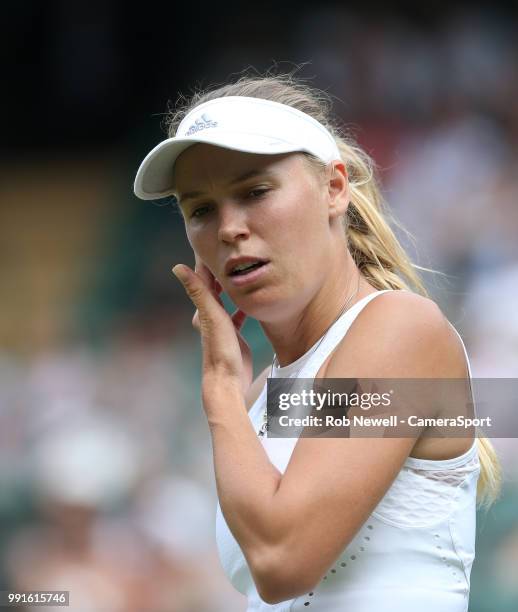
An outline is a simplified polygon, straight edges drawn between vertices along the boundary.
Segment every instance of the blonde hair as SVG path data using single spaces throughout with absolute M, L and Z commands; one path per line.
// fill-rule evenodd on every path
M 173 137 L 181 120 L 190 110 L 207 101 L 226 96 L 244 96 L 266 99 L 294 107 L 311 116 L 327 128 L 334 137 L 348 173 L 351 198 L 344 221 L 348 247 L 357 266 L 369 283 L 378 289 L 407 289 L 428 297 L 426 288 L 416 270 L 430 270 L 412 263 L 390 226 L 392 224 L 405 231 L 390 214 L 381 192 L 375 163 L 369 155 L 359 147 L 347 130 L 332 117 L 332 99 L 322 91 L 308 85 L 300 78 L 294 78 L 293 74 L 267 74 L 263 75 L 242 76 L 234 82 L 203 91 L 196 91 L 188 100 L 181 96 L 169 113 L 166 120 L 169 137 Z M 501 484 L 501 469 L 495 450 L 488 439 L 479 435 L 477 439 L 478 451 L 481 468 L 477 491 L 477 501 L 480 506 L 487 508 L 498 498 Z M 304 154 L 308 163 L 318 170 L 326 165 L 312 155 Z

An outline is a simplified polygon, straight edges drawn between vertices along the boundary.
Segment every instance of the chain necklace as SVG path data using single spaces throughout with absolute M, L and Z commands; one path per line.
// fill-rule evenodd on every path
M 361 274 L 359 271 L 356 291 L 349 296 L 335 319 L 326 330 L 323 335 L 307 356 L 312 355 L 320 346 L 326 337 L 331 328 L 347 309 L 350 303 L 358 293 L 359 291 L 361 279 Z M 270 420 L 267 415 L 267 409 L 265 408 L 263 415 L 263 421 L 258 433 L 258 437 L 263 437 L 268 429 L 269 422 Z M 272 377 L 274 365 L 276 359 L 276 355 L 274 352 L 270 372 L 270 377 Z M 305 365 L 306 360 L 295 373 L 293 377 L 289 378 L 296 378 Z

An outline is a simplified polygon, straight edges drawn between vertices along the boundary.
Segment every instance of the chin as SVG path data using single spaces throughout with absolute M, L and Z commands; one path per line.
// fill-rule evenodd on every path
M 278 296 L 274 297 L 271 292 L 265 290 L 251 293 L 247 296 L 242 295 L 235 301 L 233 300 L 234 304 L 250 317 L 255 319 L 261 323 L 273 323 L 283 321 L 290 310 L 288 306 L 284 308 L 281 305 L 283 302 L 282 298 Z
M 235 306 L 247 314 L 247 316 L 260 320 L 272 315 L 278 309 L 279 303 L 279 299 L 272 296 L 272 291 L 265 288 L 252 290 L 247 294 L 243 292 L 237 295 L 228 294 Z

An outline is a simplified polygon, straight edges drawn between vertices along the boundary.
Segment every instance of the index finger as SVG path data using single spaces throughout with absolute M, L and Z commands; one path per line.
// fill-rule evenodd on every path
M 196 263 L 194 271 L 202 277 L 212 291 L 217 295 L 222 292 L 222 288 L 218 281 L 214 275 L 207 266 L 198 255 L 196 252 L 194 255 L 194 259 Z
M 221 302 L 220 296 L 218 295 L 222 292 L 222 287 L 206 264 L 202 261 L 200 257 L 195 253 L 195 272 L 201 276 L 204 281 L 208 286 L 213 293 L 217 300 Z

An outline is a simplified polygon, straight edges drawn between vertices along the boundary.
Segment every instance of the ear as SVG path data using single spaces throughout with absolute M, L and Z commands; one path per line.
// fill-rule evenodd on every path
M 327 181 L 326 181 L 329 198 L 329 214 L 330 218 L 341 217 L 346 213 L 350 199 L 350 191 L 347 170 L 344 163 L 340 160 L 335 160 L 329 163 L 327 170 Z

